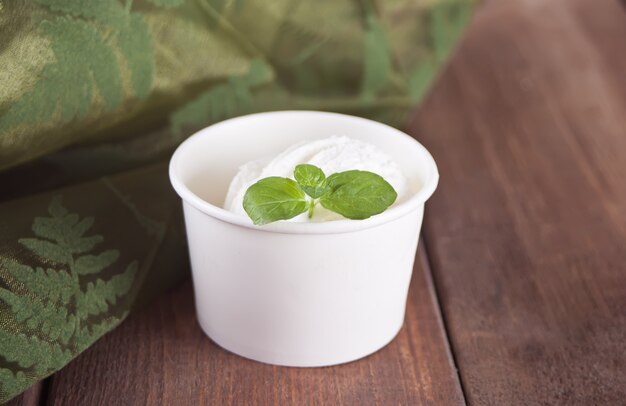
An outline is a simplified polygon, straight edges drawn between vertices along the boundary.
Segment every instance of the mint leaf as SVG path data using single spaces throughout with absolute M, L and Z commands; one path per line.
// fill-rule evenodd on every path
M 295 181 L 286 178 L 278 177 L 269 177 L 260 180 L 256 183 L 249 187 L 244 196 L 243 203 L 244 209 L 255 225 L 261 225 L 280 220 L 284 220 L 292 218 L 308 210 L 308 204 L 305 194 Z
M 380 176 L 374 173 L 366 171 L 354 170 L 333 174 L 327 178 L 321 169 L 313 165 L 307 164 L 296 165 L 294 176 L 298 183 L 288 178 L 276 177 L 270 177 L 262 179 L 248 188 L 243 200 L 243 206 L 246 212 L 256 225 L 262 225 L 276 221 L 289 219 L 308 211 L 308 217 L 312 218 L 315 207 L 318 202 L 327 209 L 342 215 L 350 219 L 365 219 L 384 211 L 397 199 L 397 194 L 391 185 Z
M 296 166 L 294 173 L 294 177 L 304 192 L 312 198 L 316 199 L 320 197 L 328 191 L 328 188 L 326 184 L 326 177 L 322 170 L 314 165 L 306 164 L 301 164 Z
M 372 172 L 355 170 L 351 170 L 334 174 L 327 178 L 327 183 L 330 190 L 324 195 L 319 200 L 322 206 L 330 210 L 340 214 L 350 219 L 365 219 L 384 211 L 397 199 L 397 194 L 391 185 L 380 176 Z

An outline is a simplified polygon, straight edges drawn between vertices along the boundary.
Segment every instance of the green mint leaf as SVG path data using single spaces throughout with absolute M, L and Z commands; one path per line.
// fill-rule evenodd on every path
M 314 165 L 306 164 L 301 164 L 296 166 L 294 173 L 294 177 L 304 192 L 312 198 L 315 199 L 319 198 L 329 190 L 326 184 L 326 177 L 322 170 Z
M 295 181 L 286 178 L 278 177 L 269 177 L 260 180 L 256 183 L 249 187 L 244 196 L 243 203 L 244 209 L 255 225 L 261 225 L 280 220 L 284 220 L 292 218 L 308 210 L 308 204 L 305 194 Z
M 384 211 L 397 199 L 397 194 L 391 185 L 380 176 L 372 172 L 355 170 L 351 170 L 334 174 L 327 178 L 327 183 L 329 188 L 329 192 L 320 198 L 320 203 L 325 208 L 340 214 L 350 219 L 365 219 Z

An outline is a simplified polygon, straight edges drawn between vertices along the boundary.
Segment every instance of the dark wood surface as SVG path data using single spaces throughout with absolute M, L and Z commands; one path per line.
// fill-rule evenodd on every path
M 430 149 L 440 166 L 441 185 L 427 206 L 419 261 L 413 276 L 405 325 L 398 338 L 381 351 L 361 361 L 335 367 L 316 369 L 279 368 L 248 361 L 220 349 L 202 334 L 195 320 L 190 284 L 186 284 L 130 318 L 55 376 L 13 401 L 12 405 L 225 404 L 266 405 L 306 404 L 383 405 L 459 404 L 486 405 L 626 405 L 626 10 L 618 0 L 490 0 L 478 12 L 457 53 L 411 124 L 410 132 Z
M 19 396 L 15 398 L 10 401 L 5 403 L 6 406 L 37 406 L 47 401 L 44 399 L 43 390 L 45 382 L 38 382 Z
M 412 131 L 434 155 L 441 172 L 440 186 L 428 207 L 424 231 L 450 339 L 468 403 L 476 405 L 626 405 L 626 14 L 619 1 L 556 0 L 546 1 L 492 2 L 478 15 L 466 40 L 439 84 L 413 122 Z
M 48 400 L 53 405 L 115 405 L 119 404 L 210 405 L 311 405 L 330 403 L 352 405 L 378 404 L 383 405 L 458 405 L 464 403 L 456 371 L 452 363 L 427 265 L 423 253 L 415 265 L 407 311 L 407 322 L 397 338 L 382 350 L 360 361 L 328 368 L 290 368 L 271 366 L 243 359 L 220 348 L 204 335 L 196 322 L 191 284 L 187 283 L 152 306 L 131 316 L 123 325 L 93 346 L 51 379 Z

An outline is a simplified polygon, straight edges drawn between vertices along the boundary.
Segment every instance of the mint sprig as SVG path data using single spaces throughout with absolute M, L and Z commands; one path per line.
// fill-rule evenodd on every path
M 314 165 L 306 164 L 301 164 L 296 166 L 294 173 L 294 177 L 304 192 L 312 198 L 316 199 L 321 197 L 328 191 L 328 187 L 326 183 L 326 177 L 322 170 Z
M 245 211 L 256 225 L 261 225 L 280 220 L 286 220 L 308 211 L 308 217 L 311 218 L 318 203 L 325 208 L 350 219 L 365 219 L 384 211 L 397 199 L 397 193 L 385 179 L 374 173 L 366 171 L 354 170 L 336 173 L 327 178 L 321 169 L 313 165 L 307 164 L 296 165 L 294 172 L 295 180 L 279 177 L 269 177 L 260 180 L 248 188 L 244 196 L 243 205 Z

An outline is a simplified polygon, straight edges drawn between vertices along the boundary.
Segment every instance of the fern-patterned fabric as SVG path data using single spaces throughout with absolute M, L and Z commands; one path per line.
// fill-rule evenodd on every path
M 344 112 L 402 126 L 408 112 L 422 99 L 467 23 L 475 2 L 471 0 L 334 0 L 312 1 L 276 0 L 0 0 L 0 402 L 6 401 L 57 370 L 122 321 L 133 307 L 143 304 L 187 275 L 186 251 L 179 202 L 170 189 L 165 170 L 170 152 L 193 131 L 212 123 L 246 113 L 284 109 L 308 109 Z

